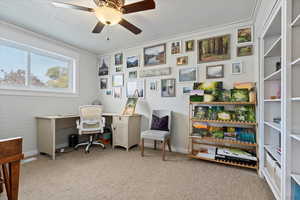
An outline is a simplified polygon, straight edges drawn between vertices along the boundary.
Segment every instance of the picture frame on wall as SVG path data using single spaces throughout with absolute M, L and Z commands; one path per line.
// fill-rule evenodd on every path
M 111 94 L 112 96 L 112 90 L 106 90 L 106 95 L 110 96 Z
M 210 62 L 215 62 L 220 61 L 229 60 L 231 56 L 230 53 L 230 35 L 224 35 L 220 36 L 214 37 L 198 40 L 198 64 Z
M 197 67 L 186 67 L 178 69 L 178 81 L 181 82 L 192 82 L 197 81 Z
M 112 87 L 122 87 L 124 84 L 124 75 L 122 74 L 114 74 L 116 75 L 112 75 Z
M 158 88 L 157 81 L 155 80 L 151 80 L 149 83 L 149 87 L 151 91 L 156 91 Z
M 124 64 L 123 63 L 123 53 L 118 53 L 114 55 L 115 59 L 115 64 L 116 66 Z
M 233 64 L 232 62 L 231 73 L 231 74 L 235 75 L 239 75 L 243 73 L 243 63 L 241 62 L 234 62 Z
M 182 57 L 177 57 L 176 60 L 176 65 L 178 66 L 187 65 L 188 63 L 188 56 L 180 56 Z
M 182 89 L 183 94 L 189 94 L 193 89 L 193 87 L 187 87 L 185 85 Z
M 158 44 L 160 45 L 156 45 L 144 48 L 144 66 L 150 66 L 161 65 L 166 64 L 166 44 Z
M 175 41 L 171 43 L 171 53 L 172 55 L 176 54 L 180 54 L 182 50 L 182 42 L 180 41 Z
M 253 43 L 253 27 L 251 26 L 245 26 L 247 27 L 242 27 L 238 28 L 236 32 L 237 36 L 237 44 L 239 45 Z
M 100 57 L 98 66 L 99 70 L 98 72 L 98 76 L 107 76 L 109 73 L 109 69 L 110 63 L 111 61 L 110 56 L 104 56 Z
M 185 42 L 185 52 L 193 52 L 195 48 L 194 49 L 195 43 L 195 41 L 193 40 L 189 40 Z
M 206 78 L 209 79 L 215 79 L 224 78 L 224 65 L 215 65 L 211 66 L 207 66 L 206 73 Z
M 164 76 L 170 75 L 172 74 L 172 70 L 171 67 L 165 67 L 163 68 L 150 69 L 142 70 L 139 72 L 139 77 L 147 77 Z
M 139 67 L 139 56 L 131 56 L 126 58 L 126 62 L 127 68 L 132 68 Z
M 162 79 L 161 82 L 161 97 L 176 97 L 176 79 Z
M 123 66 L 116 66 L 115 71 L 118 72 L 122 72 L 123 70 Z
M 241 46 L 237 47 L 237 57 L 241 57 L 254 55 L 253 54 L 253 45 L 248 45 L 244 46 Z
M 144 98 L 145 96 L 145 80 L 141 79 L 137 80 L 131 80 L 127 81 L 126 94 L 127 98 Z
M 100 89 L 107 89 L 108 83 L 108 78 L 100 78 Z
M 129 71 L 128 74 L 128 79 L 137 79 L 138 75 L 137 73 L 139 72 L 135 71 Z
M 115 87 L 113 90 L 113 97 L 117 99 L 123 98 L 122 97 L 122 87 Z

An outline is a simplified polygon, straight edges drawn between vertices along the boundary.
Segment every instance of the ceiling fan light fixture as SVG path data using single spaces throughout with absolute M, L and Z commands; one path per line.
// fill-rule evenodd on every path
M 95 10 L 95 14 L 99 21 L 104 24 L 109 25 L 114 25 L 119 23 L 122 19 L 122 12 L 116 9 L 109 7 L 105 6 L 101 6 L 94 9 Z

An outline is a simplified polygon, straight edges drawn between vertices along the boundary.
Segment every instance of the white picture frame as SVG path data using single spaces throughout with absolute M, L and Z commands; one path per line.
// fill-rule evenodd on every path
M 236 43 L 239 47 L 240 46 L 246 45 L 253 44 L 254 40 L 253 26 L 249 25 L 250 26 L 242 26 L 237 28 L 236 31 Z M 240 33 L 241 33 L 240 31 L 244 29 L 250 29 L 251 31 L 251 35 L 250 33 L 251 39 L 251 40 L 245 42 L 241 41 L 240 41 L 239 37 L 240 39 Z
M 126 97 L 129 98 L 145 98 L 145 80 L 143 79 L 138 79 L 134 80 L 128 80 L 126 84 Z
M 182 53 L 182 41 L 173 41 L 172 43 L 171 41 L 170 52 L 171 50 L 171 55 L 180 54 Z
M 156 80 L 150 80 L 149 83 L 149 87 L 150 91 L 157 91 L 158 89 L 158 81 Z
M 198 79 L 198 67 L 180 67 L 179 69 L 178 67 L 178 72 L 177 79 L 179 83 L 183 83 L 196 82 Z
M 231 74 L 234 75 L 239 75 L 243 73 L 243 63 L 241 62 L 233 62 L 231 66 Z
M 112 87 L 123 87 L 124 83 L 124 74 L 116 74 L 112 75 Z

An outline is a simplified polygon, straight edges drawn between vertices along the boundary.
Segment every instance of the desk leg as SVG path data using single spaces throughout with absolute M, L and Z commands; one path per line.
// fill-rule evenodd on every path
M 1 173 L 2 169 L 1 171 L 1 164 L 0 167 L 0 195 L 3 191 L 3 182 L 4 180 L 2 176 L 2 171 Z
M 6 191 L 8 199 L 9 200 L 11 200 L 11 189 L 10 185 L 9 174 L 5 163 L 4 165 L 3 163 L 2 167 L 3 175 L 5 186 Z
M 9 163 L 9 171 L 10 175 L 9 179 L 10 181 L 10 185 L 11 199 L 8 200 L 18 200 L 19 185 L 20 167 L 20 161 L 14 161 L 16 162 Z

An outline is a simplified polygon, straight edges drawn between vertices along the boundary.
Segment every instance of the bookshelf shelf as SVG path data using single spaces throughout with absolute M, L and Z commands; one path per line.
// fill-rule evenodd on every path
M 300 58 L 299 58 L 295 60 L 290 64 L 293 65 L 300 65 Z
M 203 105 L 256 105 L 256 102 L 190 102 L 190 104 Z
M 300 26 L 300 14 L 292 21 L 291 26 L 291 27 L 295 27 Z
M 292 174 L 291 176 L 295 182 L 299 185 L 300 185 L 300 175 L 296 174 Z
M 281 75 L 282 69 L 281 69 L 277 71 L 276 71 L 269 75 L 264 78 L 264 81 L 268 81 L 281 80 Z
M 273 179 L 270 175 L 266 168 L 265 167 L 262 171 L 263 174 L 273 193 L 276 200 L 280 200 L 280 191 L 276 185 L 274 180 Z
M 277 124 L 273 122 L 266 122 L 265 120 L 264 124 L 280 132 L 281 132 L 281 128 L 280 125 Z
M 281 164 L 281 158 L 280 153 L 279 155 L 276 151 L 276 147 L 274 146 L 269 145 L 265 145 L 265 148 L 268 153 L 271 154 L 272 157 L 280 164 Z
M 273 57 L 280 56 L 281 54 L 281 35 L 279 38 L 274 41 L 274 42 L 265 54 L 264 57 Z
M 291 138 L 292 138 L 300 142 L 300 135 L 292 134 L 291 133 Z
M 264 102 L 281 102 L 281 99 L 264 99 Z
M 237 121 L 221 120 L 212 120 L 204 119 L 192 118 L 191 120 L 194 122 L 205 122 L 210 123 L 225 124 L 240 125 L 256 126 L 258 124 L 255 122 L 247 122 Z
M 190 136 L 191 139 L 200 140 L 207 142 L 211 142 L 227 144 L 232 144 L 246 146 L 253 147 L 257 147 L 257 144 L 255 143 L 253 143 L 238 141 L 224 139 L 220 139 L 209 137 L 204 137 L 194 136 Z

